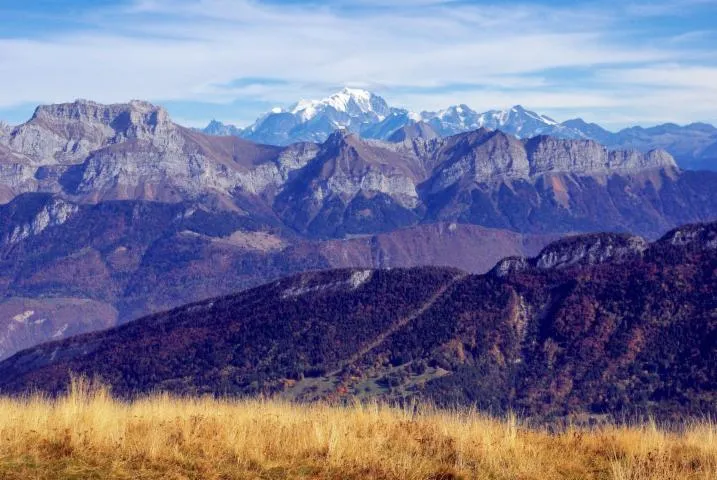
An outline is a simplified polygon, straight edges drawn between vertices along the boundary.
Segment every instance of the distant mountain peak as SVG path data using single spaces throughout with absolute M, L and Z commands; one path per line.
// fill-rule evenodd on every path
M 289 112 L 300 117 L 303 121 L 308 121 L 325 112 L 326 108 L 333 108 L 335 111 L 345 113 L 351 116 L 359 116 L 363 114 L 375 113 L 378 119 L 382 120 L 390 113 L 390 109 L 384 99 L 372 93 L 362 89 L 346 88 L 320 100 L 302 100 L 298 102 L 289 109 Z M 272 113 L 278 113 L 274 109 Z
M 389 142 L 399 143 L 404 141 L 417 139 L 430 140 L 440 138 L 440 136 L 428 123 L 421 121 L 410 123 L 395 131 L 388 139 Z
M 225 124 L 213 118 L 209 123 L 202 131 L 204 133 L 209 135 L 220 136 L 240 136 L 243 130 L 231 124 Z
M 277 107 L 258 118 L 256 122 L 239 134 L 244 138 L 261 143 L 277 145 L 287 145 L 291 143 L 304 142 L 322 143 L 338 128 L 346 128 L 353 132 L 360 133 L 365 129 L 386 122 L 401 122 L 403 117 L 397 120 L 396 116 L 407 114 L 405 110 L 391 108 L 383 98 L 366 90 L 347 87 L 320 100 L 303 99 L 285 109 Z M 400 128 L 401 124 L 392 129 Z

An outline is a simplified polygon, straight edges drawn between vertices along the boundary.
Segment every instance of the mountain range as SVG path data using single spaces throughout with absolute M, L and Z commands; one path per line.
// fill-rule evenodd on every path
M 234 295 L 212 299 L 148 317 L 108 331 L 84 335 L 26 350 L 0 363 L 0 391 L 18 393 L 37 390 L 53 393 L 64 390 L 70 372 L 102 377 L 118 395 L 130 396 L 158 390 L 184 394 L 279 395 L 288 399 L 378 398 L 391 401 L 428 400 L 444 406 L 473 405 L 494 413 L 512 411 L 542 420 L 574 414 L 611 415 L 622 420 L 636 414 L 668 419 L 717 414 L 717 275 L 717 223 L 679 227 L 652 244 L 640 237 L 624 234 L 593 234 L 567 238 L 550 244 L 534 258 L 516 257 L 503 259 L 486 275 L 473 275 L 454 269 L 431 267 L 386 270 L 346 269 L 301 274 Z
M 556 237 L 579 232 L 630 232 L 654 239 L 681 224 L 717 219 L 717 173 L 682 170 L 666 151 L 611 150 L 592 140 L 544 136 L 524 138 L 483 127 L 447 137 L 426 122 L 409 123 L 391 132 L 390 141 L 363 138 L 348 128 L 332 132 L 322 143 L 303 142 L 282 146 L 265 145 L 234 136 L 212 136 L 174 123 L 164 108 L 140 101 L 110 105 L 81 100 L 74 103 L 40 106 L 25 124 L 0 130 L 0 359 L 45 340 L 109 327 L 187 303 L 234 292 L 303 271 L 341 267 L 389 268 L 431 265 L 462 268 L 472 273 L 485 273 L 504 256 L 532 256 Z M 335 104 L 353 113 L 369 109 L 371 118 L 389 118 L 395 113 L 371 96 L 359 100 L 336 99 Z M 297 113 L 320 109 L 306 101 Z
M 717 170 L 717 128 L 703 122 L 682 126 L 670 123 L 649 128 L 633 127 L 616 132 L 609 131 L 596 124 L 574 119 L 560 123 L 551 118 L 528 110 L 519 105 L 506 110 L 495 110 L 479 113 L 464 104 L 453 106 L 441 111 L 417 113 L 390 106 L 379 96 L 361 89 L 346 88 L 322 100 L 302 100 L 288 108 L 276 108 L 260 117 L 252 125 L 243 129 L 214 120 L 202 131 L 212 135 L 233 135 L 264 144 L 283 145 L 304 141 L 323 142 L 337 129 L 342 128 L 368 139 L 389 140 L 396 132 L 409 125 L 420 125 L 412 131 L 425 139 L 437 136 L 445 137 L 481 128 L 496 129 L 521 138 L 530 138 L 541 134 L 567 139 L 592 139 L 612 149 L 635 149 L 645 152 L 658 148 L 664 149 L 674 156 L 681 168 Z

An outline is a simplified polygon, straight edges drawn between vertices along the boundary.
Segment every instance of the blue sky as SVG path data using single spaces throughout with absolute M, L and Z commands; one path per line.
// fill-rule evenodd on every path
M 614 129 L 633 124 L 717 122 L 717 0 L 497 2 L 458 0 L 350 0 L 322 1 L 279 0 L 265 1 L 231 0 L 28 0 L 23 2 L 0 0 L 0 118 L 15 124 L 27 120 L 36 105 L 85 98 L 107 103 L 139 98 L 165 105 L 175 120 L 193 126 L 205 125 L 213 117 L 242 127 L 273 106 L 286 106 L 301 98 L 321 98 L 344 86 L 363 87 L 382 95 L 390 104 L 417 110 L 434 110 L 462 102 L 479 111 L 519 104 L 561 120 L 579 116 Z

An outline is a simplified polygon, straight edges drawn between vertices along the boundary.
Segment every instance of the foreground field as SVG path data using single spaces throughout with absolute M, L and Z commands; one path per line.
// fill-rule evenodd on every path
M 210 399 L 179 399 L 161 395 L 132 403 L 117 402 L 103 389 L 91 388 L 79 381 L 69 396 L 53 401 L 41 398 L 0 400 L 0 479 L 59 479 L 110 478 L 143 479 L 168 478 L 210 479 L 248 478 L 389 479 L 449 479 L 453 478 L 504 479 L 717 479 L 717 425 L 709 422 L 694 425 L 679 433 L 663 432 L 653 425 L 637 428 L 604 427 L 589 431 L 570 429 L 556 435 L 520 427 L 516 420 L 495 421 L 470 412 L 450 413 L 429 410 L 419 413 L 374 405 L 343 408 L 324 405 L 301 406 L 271 401 L 221 401 Z

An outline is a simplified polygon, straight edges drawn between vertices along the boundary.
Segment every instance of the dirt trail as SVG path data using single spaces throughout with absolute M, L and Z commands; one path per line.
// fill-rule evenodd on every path
M 379 346 L 390 336 L 422 315 L 432 307 L 446 292 L 450 288 L 468 276 L 469 274 L 465 273 L 461 273 L 442 286 L 430 297 L 426 301 L 422 306 L 408 315 L 397 320 L 386 330 L 380 334 L 371 342 L 347 360 L 343 362 L 336 370 L 327 375 L 332 376 L 338 375 L 343 368 L 354 363 L 372 350 Z

